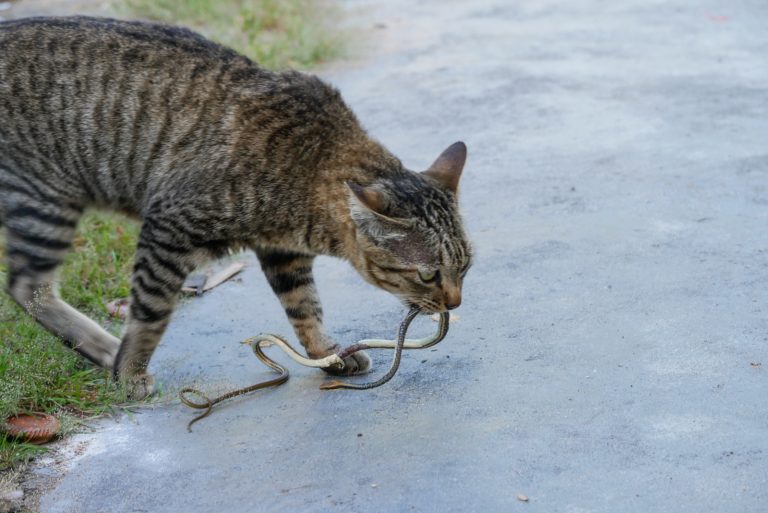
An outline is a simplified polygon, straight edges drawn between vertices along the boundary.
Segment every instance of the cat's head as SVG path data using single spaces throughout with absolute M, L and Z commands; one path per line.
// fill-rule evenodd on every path
M 472 262 L 471 248 L 464 232 L 458 209 L 457 190 L 466 157 L 466 145 L 458 141 L 445 150 L 428 170 L 421 173 L 405 171 L 385 175 L 364 186 L 349 182 L 351 216 L 357 228 L 356 235 L 360 257 L 356 266 L 367 281 L 398 296 L 410 306 L 417 306 L 426 312 L 440 312 L 458 307 L 461 302 L 462 282 Z

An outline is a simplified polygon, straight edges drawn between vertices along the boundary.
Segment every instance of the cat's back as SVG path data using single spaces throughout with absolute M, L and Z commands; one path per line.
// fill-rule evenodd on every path
M 158 24 L 86 17 L 32 18 L 0 23 L 0 169 L 36 176 L 53 184 L 52 179 L 87 192 L 87 201 L 138 211 L 150 192 L 179 185 L 202 187 L 223 180 L 221 170 L 240 172 L 315 169 L 296 161 L 324 158 L 331 148 L 364 137 L 353 113 L 346 106 L 337 91 L 314 76 L 292 71 L 278 72 L 262 69 L 254 61 L 186 29 Z
M 59 179 L 97 192 L 88 195 L 96 202 L 132 207 L 140 202 L 155 176 L 166 176 L 175 163 L 196 158 L 221 139 L 222 113 L 232 104 L 239 88 L 248 89 L 253 82 L 268 84 L 276 82 L 276 75 L 259 67 L 250 60 L 187 29 L 157 24 L 86 17 L 46 18 L 42 17 L 0 22 L 0 125 L 0 168 L 24 162 L 23 173 Z
M 121 58 L 121 64 L 128 65 L 132 62 L 140 62 L 146 55 L 139 53 L 143 50 L 179 59 L 177 65 L 188 61 L 201 62 L 207 60 L 214 62 L 230 62 L 234 60 L 247 60 L 232 50 L 217 44 L 188 29 L 153 23 L 81 16 L 67 17 L 34 17 L 0 22 L 0 61 L 7 65 L 18 57 L 33 58 L 43 65 L 47 60 L 62 56 L 62 50 L 79 57 L 84 50 L 94 58 Z
M 41 98 L 67 94 L 93 100 L 99 89 L 115 94 L 119 92 L 125 95 L 137 92 L 137 85 L 150 86 L 154 90 L 168 89 L 167 94 L 194 82 L 198 89 L 206 84 L 215 87 L 215 81 L 237 70 L 248 69 L 248 73 L 260 73 L 267 77 L 269 73 L 261 69 L 248 59 L 185 28 L 152 23 L 77 16 L 73 17 L 40 17 L 0 22 L 0 92 L 7 93 L 19 101 L 30 101 Z

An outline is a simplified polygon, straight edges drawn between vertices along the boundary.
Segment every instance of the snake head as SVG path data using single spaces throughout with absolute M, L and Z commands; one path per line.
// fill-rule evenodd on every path
M 345 388 L 346 385 L 347 384 L 338 380 L 332 380 L 321 384 L 319 388 L 322 390 L 330 390 L 342 388 Z

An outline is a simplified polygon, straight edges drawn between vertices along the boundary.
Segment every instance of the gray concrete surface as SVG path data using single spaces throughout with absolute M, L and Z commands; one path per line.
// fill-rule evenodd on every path
M 492 0 L 458 2 L 397 0 L 384 2 L 348 1 L 360 29 L 372 31 L 366 62 L 326 71 L 370 130 L 414 168 L 424 168 L 449 143 L 463 138 L 470 150 L 461 199 L 478 258 L 466 282 L 464 304 L 447 340 L 434 351 L 407 354 L 398 375 L 389 385 L 369 392 L 320 392 L 323 374 L 294 366 L 288 385 L 230 403 L 186 433 L 192 413 L 178 403 L 100 425 L 84 453 L 72 462 L 70 473 L 41 501 L 44 512 L 340 512 L 759 512 L 768 509 L 768 300 L 768 4 L 755 0 L 716 2 Z M 192 383 L 246 385 L 267 375 L 238 340 L 261 331 L 290 332 L 284 316 L 257 268 L 251 266 L 242 278 L 184 306 L 178 313 L 152 367 L 167 387 Z M 346 264 L 323 259 L 317 272 L 331 333 L 343 342 L 392 333 L 404 312 L 394 299 L 365 285 Z M 376 373 L 385 370 L 390 354 L 376 355 Z M 427 332 L 435 326 L 424 319 L 416 331 Z

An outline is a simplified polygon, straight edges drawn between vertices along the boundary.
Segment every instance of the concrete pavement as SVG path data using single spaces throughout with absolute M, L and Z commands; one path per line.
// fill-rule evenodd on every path
M 399 374 L 385 387 L 366 392 L 321 392 L 322 373 L 293 366 L 288 384 L 222 405 L 189 434 L 184 429 L 193 413 L 178 403 L 142 412 L 135 420 L 103 421 L 96 434 L 76 436 L 70 443 L 89 442 L 58 486 L 41 499 L 43 512 L 314 512 L 337 511 L 368 512 L 760 512 L 768 505 L 768 93 L 768 5 L 754 0 L 693 2 L 504 0 L 394 2 L 346 1 L 357 25 L 372 32 L 364 62 L 325 71 L 373 134 L 413 168 L 424 168 L 451 142 L 464 139 L 471 152 L 463 179 L 461 200 L 478 258 L 466 281 L 464 303 L 446 341 L 430 352 L 406 353 Z M 288 323 L 257 267 L 251 266 L 241 278 L 188 303 L 177 314 L 151 368 L 165 386 L 244 386 L 267 375 L 250 352 L 236 342 L 261 331 L 290 334 Z M 321 258 L 316 271 L 330 333 L 343 343 L 393 333 L 404 311 L 393 298 L 364 284 L 347 264 Z M 385 371 L 391 354 L 377 352 L 375 373 Z M 422 319 L 414 329 L 426 334 L 435 324 Z

